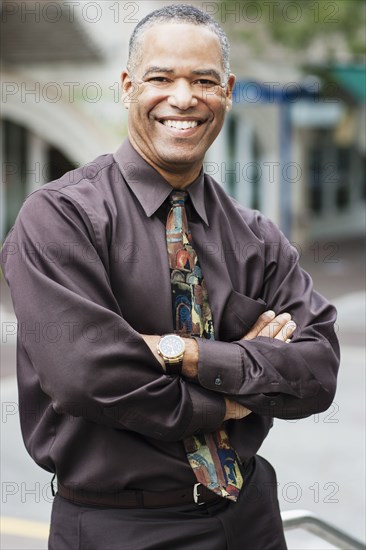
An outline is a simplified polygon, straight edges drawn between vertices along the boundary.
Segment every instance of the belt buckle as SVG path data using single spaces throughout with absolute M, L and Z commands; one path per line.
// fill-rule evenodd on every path
M 205 504 L 204 502 L 199 502 L 198 500 L 200 495 L 198 492 L 198 487 L 203 484 L 199 483 L 196 483 L 193 487 L 193 498 L 195 503 L 199 506 Z

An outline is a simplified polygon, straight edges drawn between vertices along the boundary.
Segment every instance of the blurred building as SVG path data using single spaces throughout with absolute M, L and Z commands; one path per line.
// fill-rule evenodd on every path
M 278 82 L 239 81 L 234 96 L 234 108 L 221 135 L 208 154 L 208 167 L 234 197 L 247 206 L 258 209 L 276 221 L 292 240 L 300 244 L 304 241 L 358 237 L 365 235 L 366 164 L 366 79 L 364 66 L 334 66 L 322 68 L 321 78 L 313 76 L 296 82 Z
M 303 154 L 305 174 L 304 187 L 305 191 L 304 198 L 310 217 L 309 234 L 314 237 L 342 237 L 365 236 L 366 167 L 366 77 L 365 66 L 357 65 L 333 65 L 319 69 L 325 91 L 321 93 L 322 102 L 312 105 L 311 109 L 307 106 L 303 112 L 295 110 L 293 121 L 303 145 Z M 328 112 L 329 117 L 324 116 Z
M 1 220 L 0 235 L 2 239 L 10 228 L 26 195 L 46 182 L 79 165 L 83 165 L 97 156 L 115 149 L 126 132 L 125 117 L 120 102 L 119 72 L 125 57 L 128 32 L 123 33 L 126 26 L 133 28 L 135 23 L 126 23 L 130 12 L 120 11 L 112 10 L 113 3 L 49 1 L 45 0 L 21 2 L 17 0 L 3 0 L 1 4 L 2 79 L 1 94 L 2 107 L 0 125 L 2 147 L 1 152 L 2 171 L 0 197 L 1 201 Z M 124 23 L 118 28 L 118 20 Z
M 1 192 L 2 215 L 1 238 L 9 230 L 26 195 L 47 181 L 57 177 L 74 166 L 83 164 L 101 154 L 115 150 L 127 132 L 125 111 L 120 101 L 119 74 L 126 61 L 128 39 L 134 26 L 149 11 L 170 1 L 128 2 L 122 1 L 84 2 L 4 0 L 1 4 L 3 56 L 1 132 L 3 138 Z M 207 154 L 205 168 L 234 197 L 246 206 L 259 209 L 278 223 L 291 240 L 300 244 L 308 240 L 358 236 L 364 232 L 366 163 L 365 76 L 364 67 L 350 66 L 324 67 L 310 78 L 289 67 L 274 79 L 276 69 L 261 66 L 256 76 L 253 60 L 251 78 L 239 67 L 233 107 L 222 132 Z

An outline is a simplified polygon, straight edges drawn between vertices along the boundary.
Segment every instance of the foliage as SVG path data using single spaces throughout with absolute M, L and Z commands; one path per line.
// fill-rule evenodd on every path
M 272 41 L 294 51 L 300 51 L 310 46 L 314 39 L 322 39 L 326 40 L 330 37 L 342 37 L 351 56 L 358 58 L 365 54 L 366 0 L 242 0 L 238 2 L 234 0 L 227 0 L 221 2 L 221 19 L 229 33 L 246 40 L 250 38 L 255 50 L 258 39 L 257 35 L 258 25 L 261 22 Z

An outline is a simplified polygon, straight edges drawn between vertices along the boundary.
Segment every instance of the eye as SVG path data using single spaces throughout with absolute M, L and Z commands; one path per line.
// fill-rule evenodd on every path
M 211 88 L 219 85 L 218 83 L 209 79 L 199 79 L 195 81 L 195 84 L 205 88 Z
M 161 76 L 153 76 L 155 77 L 150 77 L 147 81 L 147 82 L 155 85 L 160 85 L 167 84 L 171 81 L 165 77 Z

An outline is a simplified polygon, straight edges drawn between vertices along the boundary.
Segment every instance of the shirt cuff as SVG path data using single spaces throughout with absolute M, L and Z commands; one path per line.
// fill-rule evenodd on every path
M 223 397 L 212 393 L 196 385 L 189 384 L 189 392 L 193 407 L 193 414 L 190 422 L 185 432 L 184 438 L 185 437 L 198 433 L 208 433 L 213 432 L 220 428 L 223 423 L 226 412 L 226 405 Z
M 201 386 L 214 391 L 229 394 L 238 394 L 244 380 L 242 357 L 240 346 L 232 343 L 195 338 L 198 344 L 198 379 Z

